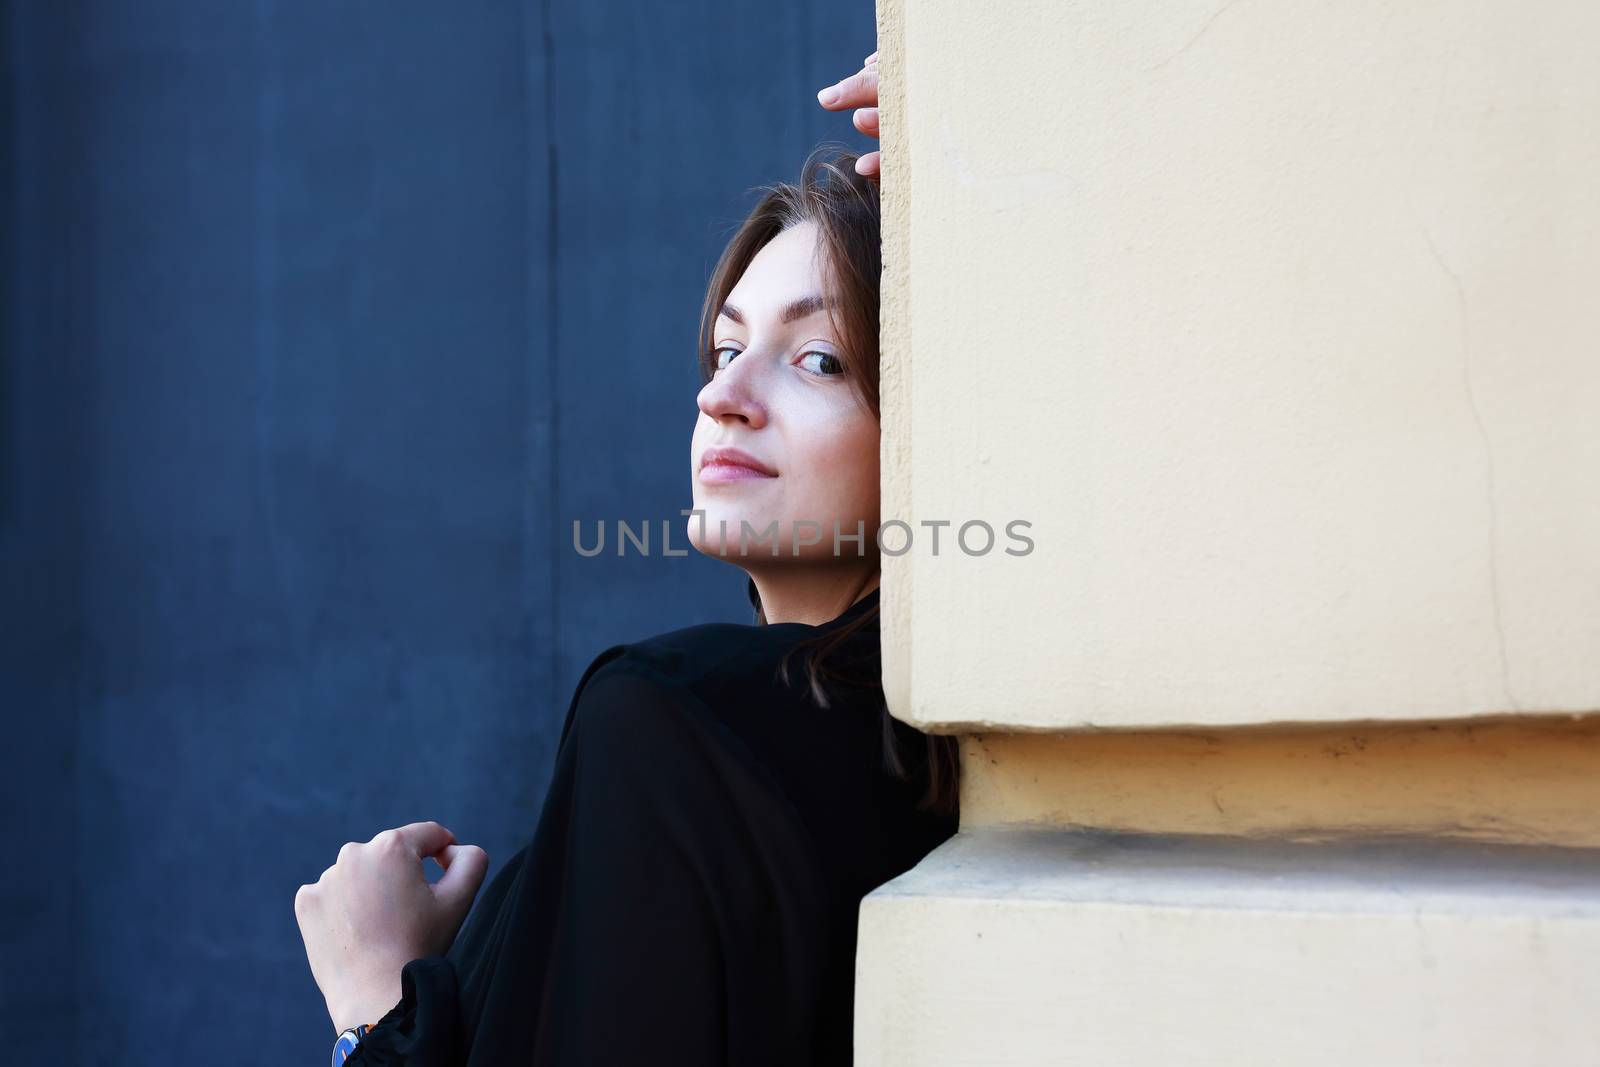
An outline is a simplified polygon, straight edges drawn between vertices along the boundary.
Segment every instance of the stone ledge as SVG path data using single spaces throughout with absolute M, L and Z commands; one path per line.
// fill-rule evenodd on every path
M 1560 915 L 1600 921 L 1600 850 L 1508 845 L 1400 837 L 1306 843 L 1200 835 L 1165 835 L 1017 828 L 958 833 L 910 871 L 878 888 L 868 898 L 944 897 L 954 899 L 1282 910 L 1501 913 L 1513 905 L 1518 915 Z
M 1592 1062 L 1600 1037 L 1600 853 L 1586 850 L 1397 838 L 1305 844 L 1199 836 L 1163 836 L 1023 829 L 959 832 L 911 871 L 874 891 L 862 901 L 856 972 L 856 1063 L 865 1065 L 1128 1064 L 1262 1065 L 1565 1064 Z
M 1024 825 L 1166 834 L 1205 834 L 1306 839 L 1385 834 L 1456 838 L 1512 844 L 1600 848 L 1600 715 L 1476 723 L 1352 724 L 1306 728 L 1253 728 L 1176 732 L 1107 732 L 1092 734 L 988 734 L 963 737 L 962 829 Z

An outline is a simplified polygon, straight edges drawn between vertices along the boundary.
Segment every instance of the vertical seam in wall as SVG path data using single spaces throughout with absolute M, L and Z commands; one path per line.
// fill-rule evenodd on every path
M 68 388 L 82 384 L 72 416 L 81 433 L 74 436 L 52 475 L 77 488 L 64 534 L 70 540 L 56 547 L 72 562 L 67 572 L 67 604 L 82 620 L 90 608 L 85 590 L 90 522 L 85 501 L 93 475 L 90 458 L 96 422 L 86 339 L 93 325 L 70 313 L 81 285 L 81 266 L 86 260 L 83 220 L 69 209 L 85 200 L 82 158 L 87 154 L 81 136 L 93 97 L 84 89 L 89 80 L 82 77 L 82 11 L 68 7 L 39 19 L 44 7 L 24 12 L 22 4 L 6 9 L 7 30 L 3 55 L 15 94 L 10 115 L 16 190 L 25 187 L 21 153 L 31 144 L 59 180 L 45 180 L 36 202 L 35 231 L 56 241 L 61 254 L 29 280 L 44 294 L 44 314 L 29 322 L 29 339 L 60 345 L 60 384 Z M 77 622 L 67 633 L 70 679 L 63 692 L 70 716 L 68 795 L 75 807 L 71 814 L 70 877 L 64 889 L 70 930 L 64 950 L 71 969 L 66 982 L 71 1037 L 64 1043 L 85 1063 L 94 1031 L 81 1023 L 91 1015 L 84 1009 L 92 945 L 84 935 L 87 913 L 85 890 L 86 855 L 84 750 L 98 694 L 103 688 L 103 660 L 91 643 L 87 626 Z M 11 249 L 17 256 L 12 284 L 18 284 L 23 250 L 19 244 Z M 52 117 L 41 130 L 38 117 L 42 111 Z M 23 96 L 29 87 L 40 94 L 31 101 Z M 24 56 L 23 40 L 34 47 Z M 20 347 L 11 357 L 22 359 Z
M 546 521 L 554 524 L 560 514 L 559 446 L 560 442 L 560 362 L 556 355 L 559 333 L 558 287 L 559 281 L 559 164 L 553 101 L 554 91 L 554 53 L 549 0 L 542 0 L 540 6 L 543 73 L 544 157 L 546 188 L 546 290 L 545 294 L 546 328 L 545 336 L 547 377 L 546 386 L 548 449 L 546 456 L 548 467 Z M 548 578 L 548 636 L 550 661 L 549 682 L 549 708 L 559 708 L 561 649 L 559 565 L 556 541 L 552 538 L 547 556 Z

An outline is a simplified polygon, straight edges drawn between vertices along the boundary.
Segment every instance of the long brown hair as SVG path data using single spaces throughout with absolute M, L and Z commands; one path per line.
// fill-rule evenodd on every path
M 818 226 L 823 282 L 839 302 L 827 312 L 843 356 L 844 373 L 863 404 L 879 417 L 879 315 L 881 260 L 880 204 L 877 183 L 854 172 L 857 155 L 837 143 L 825 142 L 807 156 L 797 183 L 775 182 L 754 189 L 763 195 L 727 245 L 710 278 L 699 329 L 699 366 L 702 382 L 710 382 L 715 370 L 715 321 L 727 297 L 761 248 L 783 231 L 808 221 Z M 925 744 L 908 750 L 901 742 L 881 691 L 881 661 L 874 657 L 875 676 L 869 681 L 879 692 L 884 770 L 907 782 L 926 775 L 926 786 L 917 807 L 945 814 L 957 813 L 959 796 L 959 749 L 956 737 L 921 733 Z M 837 652 L 855 632 L 877 622 L 879 609 L 876 603 L 849 622 L 798 642 L 781 659 L 777 672 L 787 685 L 790 659 L 804 653 L 809 691 L 820 706 L 829 707 L 828 684 L 861 684 L 868 679 L 849 671 Z M 767 623 L 753 579 L 746 586 L 758 626 Z

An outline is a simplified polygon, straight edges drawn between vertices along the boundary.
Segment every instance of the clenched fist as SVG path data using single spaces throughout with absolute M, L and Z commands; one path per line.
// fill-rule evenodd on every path
M 478 846 L 457 844 L 450 830 L 431 820 L 382 831 L 365 843 L 350 842 L 341 847 L 336 861 L 314 884 L 301 885 L 293 903 L 313 976 L 322 992 L 336 1033 L 361 1023 L 374 1024 L 401 1000 L 401 971 L 407 962 L 423 956 L 444 954 L 454 940 L 488 869 L 488 855 Z M 431 855 L 446 872 L 436 884 L 428 884 L 422 863 Z

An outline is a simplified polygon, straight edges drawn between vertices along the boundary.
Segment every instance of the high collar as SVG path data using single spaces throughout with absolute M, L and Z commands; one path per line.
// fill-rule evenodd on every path
M 880 586 L 875 586 L 872 590 L 848 607 L 836 617 L 823 625 L 832 626 L 846 623 L 866 613 L 878 605 Z
M 767 623 L 768 627 L 788 627 L 811 631 L 828 629 L 846 624 L 873 609 L 879 602 L 879 586 L 873 589 L 845 609 L 834 618 L 818 624 L 811 624 L 799 622 Z
M 847 618 L 865 612 L 878 604 L 881 586 L 873 586 L 875 587 L 844 611 L 840 617 Z

